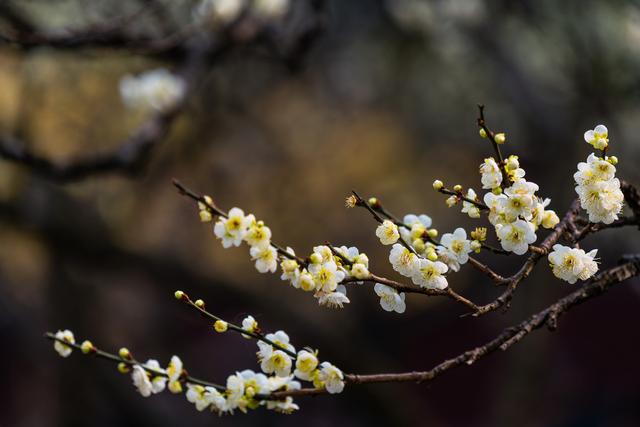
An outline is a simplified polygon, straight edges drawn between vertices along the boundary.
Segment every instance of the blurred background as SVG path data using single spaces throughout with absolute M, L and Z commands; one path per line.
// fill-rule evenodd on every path
M 384 312 L 369 285 L 350 290 L 351 304 L 338 311 L 321 308 L 310 295 L 290 287 L 274 275 L 256 273 L 245 246 L 224 250 L 208 225 L 199 222 L 195 205 L 175 192 L 172 177 L 214 198 L 222 208 L 241 207 L 267 222 L 276 240 L 306 254 L 323 241 L 357 246 L 370 256 L 372 269 L 396 278 L 387 261 L 388 253 L 375 239 L 375 223 L 365 211 L 344 209 L 344 198 L 352 189 L 378 197 L 395 213 L 427 213 L 441 232 L 487 224 L 445 207 L 443 197 L 430 189 L 433 179 L 480 189 L 478 166 L 493 150 L 476 132 L 477 103 L 485 103 L 489 127 L 507 134 L 506 154 L 519 154 L 522 166 L 561 216 L 575 196 L 572 174 L 590 151 L 581 134 L 602 122 L 609 127 L 612 153 L 619 157 L 618 176 L 640 184 L 640 4 L 635 1 L 332 0 L 320 3 L 323 27 L 291 64 L 255 48 L 235 49 L 209 66 L 169 132 L 134 175 L 115 172 L 62 183 L 38 175 L 30 168 L 0 158 L 0 337 L 2 344 L 1 426 L 345 425 L 538 426 L 636 426 L 640 424 L 638 351 L 640 295 L 636 278 L 562 317 L 557 332 L 538 331 L 510 350 L 449 372 L 431 383 L 349 386 L 340 397 L 299 398 L 300 411 L 288 417 L 261 410 L 219 418 L 210 412 L 198 413 L 186 399 L 165 393 L 146 399 L 109 363 L 75 354 L 63 361 L 41 334 L 69 327 L 80 341 L 89 338 L 99 347 L 114 351 L 127 345 L 139 359 L 155 358 L 165 365 L 173 353 L 180 355 L 191 375 L 221 382 L 236 369 L 257 369 L 254 343 L 232 335 L 215 335 L 209 324 L 172 297 L 177 288 L 206 301 L 208 309 L 237 322 L 252 313 L 266 330 L 286 329 L 297 347 L 309 345 L 347 372 L 369 373 L 423 370 L 482 343 L 576 288 L 553 278 L 543 262 L 518 291 L 509 311 L 472 319 L 450 300 L 408 295 L 405 315 Z M 18 137 L 29 150 L 58 163 L 118 147 L 146 118 L 127 110 L 119 97 L 118 82 L 125 75 L 159 67 L 178 68 L 181 60 L 106 48 L 82 49 L 28 48 L 4 42 L 0 47 L 0 134 Z M 46 31 L 81 27 L 131 13 L 145 1 L 27 0 L 6 2 Z M 583 247 L 598 248 L 603 268 L 615 264 L 621 254 L 640 251 L 635 230 L 613 230 L 588 238 Z M 467 266 L 449 279 L 453 288 L 481 304 L 494 300 L 499 291 L 483 276 Z M 194 1 L 164 1 L 164 16 L 175 28 L 189 24 Z M 310 12 L 307 1 L 296 0 L 281 24 L 289 37 Z M 516 271 L 522 260 L 481 254 L 480 258 L 506 276 Z M 144 15 L 127 24 L 153 35 L 155 18 Z

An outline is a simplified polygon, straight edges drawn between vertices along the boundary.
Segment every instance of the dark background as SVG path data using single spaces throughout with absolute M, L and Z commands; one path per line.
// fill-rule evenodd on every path
M 372 269 L 395 277 L 374 234 L 375 225 L 365 211 L 344 209 L 344 198 L 352 189 L 379 197 L 396 213 L 428 213 L 441 233 L 462 225 L 468 229 L 481 224 L 447 207 L 430 186 L 435 178 L 480 189 L 477 167 L 492 151 L 475 127 L 476 103 L 485 103 L 490 127 L 507 132 L 506 153 L 518 155 L 530 181 L 537 182 L 560 216 L 574 197 L 572 173 L 590 151 L 581 134 L 601 122 L 610 129 L 611 153 L 619 156 L 618 176 L 640 184 L 640 7 L 636 1 L 483 1 L 477 0 L 328 1 L 326 27 L 299 67 L 292 67 L 243 49 L 210 67 L 200 89 L 144 169 L 132 178 L 113 174 L 62 185 L 38 177 L 22 166 L 0 160 L 0 332 L 2 371 L 0 426 L 276 425 L 633 426 L 640 424 L 638 345 L 638 279 L 632 280 L 561 318 L 557 332 L 538 331 L 510 350 L 449 372 L 429 384 L 391 384 L 348 387 L 340 396 L 297 399 L 302 410 L 287 417 L 259 410 L 220 419 L 167 392 L 144 400 L 112 364 L 75 354 L 63 361 L 41 333 L 66 328 L 108 350 L 128 346 L 139 359 L 156 358 L 165 364 L 173 353 L 181 356 L 190 374 L 220 382 L 237 369 L 257 369 L 254 343 L 233 335 L 214 335 L 209 324 L 172 298 L 176 288 L 206 300 L 208 309 L 237 322 L 250 312 L 267 330 L 286 329 L 297 348 L 309 345 L 347 372 L 368 373 L 422 370 L 483 342 L 577 287 L 554 279 L 543 261 L 518 291 L 510 311 L 473 319 L 448 300 L 409 295 L 404 316 L 383 312 L 372 289 L 362 287 L 350 292 L 352 303 L 339 312 L 321 308 L 310 295 L 289 287 L 276 276 L 257 274 L 244 247 L 223 250 L 209 225 L 200 224 L 193 205 L 174 191 L 172 176 L 213 197 L 224 208 L 239 206 L 265 220 L 278 240 L 305 254 L 322 241 L 356 245 L 370 255 Z M 21 136 L 34 152 L 60 161 L 115 146 L 142 120 L 125 109 L 118 96 L 117 83 L 124 74 L 175 65 L 113 50 L 58 51 L 53 49 L 22 50 L 0 46 L 0 132 Z M 12 1 L 44 28 L 71 27 L 119 15 L 136 1 Z M 614 265 L 621 254 L 638 250 L 637 230 L 613 230 L 588 238 L 583 247 L 599 249 L 602 268 Z M 483 304 L 500 292 L 485 278 L 467 266 L 449 279 L 453 288 Z M 504 276 L 514 273 L 523 259 L 481 255 Z M 176 22 L 188 22 L 192 2 L 167 2 Z

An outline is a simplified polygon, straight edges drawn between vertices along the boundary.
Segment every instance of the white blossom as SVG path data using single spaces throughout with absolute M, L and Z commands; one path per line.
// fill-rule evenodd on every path
M 319 363 L 318 359 L 316 354 L 306 350 L 301 350 L 297 355 L 294 374 L 299 379 L 308 381 L 312 380 L 312 374 L 316 369 Z
M 587 253 L 583 249 L 573 248 L 557 244 L 553 248 L 554 250 L 548 256 L 549 261 L 555 276 L 572 284 L 579 280 L 586 280 L 595 274 L 598 270 L 597 262 L 594 259 L 597 253 L 597 248 Z
M 180 381 L 179 382 L 183 369 L 183 363 L 179 357 L 174 355 L 171 359 L 167 368 L 166 372 L 168 377 L 169 389 L 174 393 L 178 393 L 182 391 L 182 387 Z
M 56 340 L 54 343 L 54 348 L 57 353 L 62 357 L 67 357 L 73 352 L 73 348 L 60 342 Z M 62 340 L 71 344 L 75 344 L 75 339 L 73 333 L 69 330 L 58 330 L 55 336 L 58 340 Z
M 267 334 L 265 338 L 270 341 L 276 344 L 279 348 L 284 348 L 291 352 L 295 352 L 295 348 L 290 343 L 289 337 L 284 331 L 280 330 L 273 333 Z M 269 355 L 274 349 L 272 345 L 268 343 L 262 341 L 258 341 L 257 344 L 259 348 L 258 356 L 260 360 L 261 359 Z
M 608 130 L 606 126 L 600 124 L 596 126 L 593 130 L 589 130 L 584 133 L 584 137 L 585 141 L 591 145 L 596 149 L 600 150 L 604 150 L 608 145 Z
M 487 205 L 489 209 L 488 219 L 494 226 L 498 224 L 503 224 L 508 222 L 506 217 L 505 208 L 507 200 L 507 196 L 503 194 L 497 195 L 489 192 L 484 195 L 483 199 L 486 206 Z
M 147 372 L 143 367 L 139 365 L 135 365 L 132 370 L 132 378 L 134 385 L 137 389 L 140 394 L 144 397 L 149 397 L 152 393 L 152 385 Z
M 314 386 L 319 387 L 323 387 L 331 394 L 341 393 L 344 388 L 344 376 L 341 370 L 328 362 L 323 362 L 320 366 L 320 370 L 314 382 Z
M 138 76 L 127 75 L 120 80 L 120 91 L 122 99 L 126 106 L 133 109 L 163 111 L 169 109 L 178 103 L 183 97 L 186 90 L 186 86 L 183 80 L 179 77 L 175 76 L 165 69 L 158 69 L 144 72 Z
M 431 261 L 427 259 L 420 259 L 417 270 L 412 277 L 412 280 L 415 284 L 428 289 L 436 289 L 440 290 L 445 289 L 448 285 L 447 281 L 443 274 L 449 270 L 446 264 L 440 261 Z
M 535 242 L 537 238 L 535 233 L 533 224 L 523 220 L 516 220 L 515 222 L 502 225 L 501 223 L 496 226 L 497 235 L 500 240 L 502 248 L 506 251 L 513 252 L 518 255 L 522 255 L 528 251 L 529 245 Z
M 445 233 L 440 240 L 440 244 L 446 248 L 459 264 L 465 264 L 469 258 L 469 254 L 472 250 L 471 245 L 471 241 L 467 239 L 466 231 L 462 228 L 458 228 L 452 233 Z
M 391 245 L 397 242 L 400 237 L 397 225 L 389 220 L 385 220 L 376 228 L 376 235 L 380 240 L 383 245 Z
M 287 396 L 284 400 L 270 401 L 266 402 L 267 409 L 276 411 L 277 412 L 285 414 L 290 414 L 294 411 L 299 410 L 299 406 L 294 402 L 292 396 Z
M 482 189 L 492 189 L 500 187 L 503 177 L 499 167 L 494 158 L 486 158 L 480 166 Z
M 316 290 L 324 292 L 331 292 L 335 291 L 339 283 L 344 279 L 345 275 L 343 271 L 339 270 L 337 264 L 332 260 L 319 264 L 310 264 L 308 268 L 309 272 L 313 275 L 314 283 L 315 281 Z
M 141 395 L 145 397 L 162 392 L 166 385 L 167 379 L 165 376 L 159 375 L 154 376 L 149 370 L 159 373 L 166 373 L 160 366 L 157 360 L 150 359 L 143 366 L 139 365 L 134 365 L 132 372 L 132 380 Z
M 417 271 L 419 260 L 417 256 L 402 245 L 395 243 L 390 251 L 389 260 L 394 270 L 406 277 L 411 277 Z
M 480 218 L 480 209 L 476 204 L 469 202 L 463 200 L 462 205 L 463 205 L 462 212 L 468 214 L 470 218 Z M 471 200 L 476 200 L 477 195 L 473 189 L 469 188 L 465 196 L 467 198 Z
M 269 227 L 265 226 L 261 220 L 250 225 L 244 239 L 251 247 L 258 247 L 263 248 L 269 246 L 272 233 Z
M 395 289 L 380 283 L 376 283 L 374 288 L 375 292 L 380 298 L 380 304 L 382 308 L 386 311 L 394 311 L 398 313 L 404 313 L 406 308 L 405 299 L 405 293 L 400 293 Z
M 624 200 L 624 196 L 620 188 L 620 183 L 618 179 L 614 177 L 616 169 L 610 162 L 600 159 L 592 153 L 588 158 L 586 163 L 582 162 L 578 164 L 578 171 L 573 175 L 576 182 L 576 191 L 580 199 L 581 206 L 586 210 L 589 216 L 589 220 L 594 223 L 601 222 L 609 224 L 616 220 L 623 207 Z
M 245 216 L 242 209 L 235 207 L 228 212 L 228 218 L 221 218 L 214 224 L 214 233 L 222 242 L 224 248 L 228 248 L 232 246 L 239 246 L 247 233 L 248 228 L 255 220 L 254 216 L 252 215 Z
M 334 292 L 319 292 L 318 299 L 319 305 L 326 306 L 330 308 L 343 308 L 343 304 L 349 303 L 350 301 L 346 294 L 346 287 L 343 285 L 338 285 Z
M 262 371 L 268 374 L 274 373 L 278 376 L 282 377 L 289 376 L 291 372 L 292 361 L 290 356 L 281 350 L 277 349 L 262 355 L 261 366 Z
M 257 373 L 251 370 L 247 369 L 236 374 L 242 379 L 243 383 L 244 394 L 250 398 L 257 394 L 266 394 L 270 393 L 273 389 L 268 377 L 261 373 Z
M 254 246 L 250 248 L 250 254 L 252 258 L 255 262 L 255 266 L 257 270 L 261 273 L 272 272 L 272 273 L 276 271 L 278 264 L 278 256 L 276 248 L 270 245 L 264 247 Z
M 198 411 L 202 411 L 209 408 L 218 412 L 222 412 L 226 406 L 226 402 L 224 396 L 219 391 L 212 387 L 193 384 L 188 384 L 187 387 L 186 397 L 189 402 L 193 403 Z

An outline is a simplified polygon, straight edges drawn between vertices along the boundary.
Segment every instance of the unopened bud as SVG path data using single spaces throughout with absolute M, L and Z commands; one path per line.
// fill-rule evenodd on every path
M 217 332 L 222 333 L 228 330 L 228 323 L 222 320 L 217 320 L 214 324 L 214 328 Z
M 95 347 L 93 345 L 89 340 L 85 340 L 81 345 L 81 350 L 84 354 L 88 354 L 95 351 Z

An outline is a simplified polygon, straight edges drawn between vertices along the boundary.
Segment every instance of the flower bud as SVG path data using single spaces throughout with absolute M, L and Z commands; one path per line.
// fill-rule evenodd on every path
M 436 261 L 438 258 L 437 253 L 435 251 L 431 251 L 427 254 L 427 258 L 431 261 Z
M 199 211 L 199 215 L 201 222 L 211 222 L 213 218 L 211 214 L 208 210 L 204 209 Z
M 441 190 L 444 186 L 443 182 L 440 180 L 435 180 L 432 185 L 433 185 L 434 190 L 438 191 Z
M 199 299 L 195 301 L 195 306 L 201 309 L 204 309 L 205 305 L 204 301 L 201 299 Z
M 131 354 L 129 350 L 127 348 L 123 347 L 121 348 L 120 348 L 118 353 L 120 358 L 125 359 L 131 359 Z
M 373 197 L 372 197 L 368 199 L 368 202 L 369 206 L 374 207 L 379 207 L 379 202 L 377 198 Z
M 81 345 L 81 350 L 84 354 L 88 354 L 95 351 L 95 347 L 93 345 L 89 340 L 85 340 Z
M 615 156 L 609 156 L 607 160 L 608 160 L 609 163 L 613 165 L 617 165 L 618 163 L 618 158 Z
M 183 291 L 177 290 L 174 294 L 175 298 L 179 300 L 183 300 L 187 297 L 186 296 Z
M 480 251 L 482 246 L 480 242 L 477 240 L 473 240 L 470 245 L 472 250 L 479 254 Z
M 483 129 L 485 128 L 480 128 L 479 131 L 479 135 L 483 138 L 487 138 L 487 134 L 485 130 Z
M 494 139 L 497 144 L 504 144 L 506 141 L 506 135 L 503 133 L 499 133 L 494 136 Z
M 454 191 L 458 193 L 462 192 L 462 186 L 458 184 L 456 184 L 453 188 Z
M 228 323 L 222 320 L 217 320 L 214 324 L 214 328 L 217 332 L 222 333 L 228 330 Z
M 119 362 L 117 366 L 119 372 L 123 374 L 125 374 L 129 372 L 130 370 L 129 365 L 123 362 Z
M 438 230 L 433 228 L 431 229 L 429 229 L 428 232 L 429 237 L 434 238 L 436 238 L 438 235 Z
M 501 187 L 497 187 L 492 189 L 492 193 L 497 195 L 502 194 L 502 189 Z

